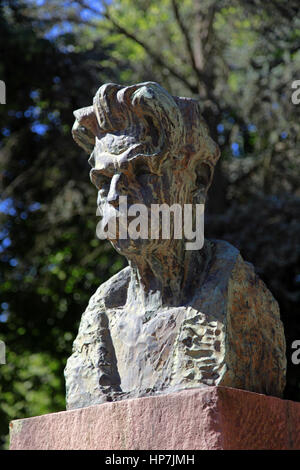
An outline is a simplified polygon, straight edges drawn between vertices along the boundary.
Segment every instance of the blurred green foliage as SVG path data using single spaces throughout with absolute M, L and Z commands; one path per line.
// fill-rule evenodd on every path
M 300 338 L 299 306 L 300 294 L 299 246 L 300 225 L 299 154 L 300 108 L 291 104 L 291 82 L 300 78 L 300 19 L 298 2 L 281 0 L 244 2 L 236 0 L 114 0 L 109 3 L 83 0 L 62 2 L 57 0 L 40 1 L 2 0 L 0 4 L 0 78 L 7 84 L 7 105 L 0 107 L 0 170 L 1 174 L 0 235 L 0 337 L 7 345 L 7 365 L 0 365 L 0 445 L 6 446 L 9 420 L 65 409 L 63 369 L 77 331 L 81 314 L 98 285 L 127 264 L 106 242 L 100 242 L 95 235 L 97 220 L 95 212 L 96 191 L 89 182 L 87 158 L 71 139 L 72 110 L 90 104 L 95 91 L 104 82 L 133 83 L 149 80 L 158 81 L 173 94 L 198 98 L 213 137 L 221 147 L 222 155 L 209 196 L 206 224 L 206 236 L 226 239 L 240 248 L 245 259 L 252 262 L 279 302 L 287 336 L 288 374 L 286 397 L 300 401 L 300 370 L 290 362 L 292 340 Z

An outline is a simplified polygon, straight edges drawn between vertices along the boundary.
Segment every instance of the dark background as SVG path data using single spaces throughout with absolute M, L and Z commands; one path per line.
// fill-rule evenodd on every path
M 65 409 L 63 370 L 77 332 L 80 316 L 98 285 L 125 266 L 126 260 L 113 251 L 109 243 L 96 239 L 96 191 L 89 181 L 87 158 L 71 139 L 72 110 L 91 104 L 98 86 L 106 82 L 129 84 L 150 80 L 160 82 L 171 94 L 198 98 L 213 137 L 220 145 L 222 154 L 209 195 L 205 226 L 206 236 L 227 240 L 239 248 L 245 260 L 250 261 L 279 302 L 287 340 L 288 371 L 285 398 L 300 401 L 300 366 L 291 364 L 292 342 L 300 338 L 299 304 L 300 290 L 299 246 L 300 224 L 299 152 L 300 106 L 291 102 L 293 80 L 300 80 L 300 16 L 298 1 L 155 0 L 87 1 L 0 1 L 0 79 L 5 81 L 7 89 L 6 105 L 0 105 L 0 339 L 6 342 L 8 364 L 0 366 L 0 444 L 6 448 L 9 420 Z

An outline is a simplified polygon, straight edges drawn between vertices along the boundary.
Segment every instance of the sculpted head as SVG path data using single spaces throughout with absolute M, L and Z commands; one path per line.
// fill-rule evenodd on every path
M 74 112 L 76 120 L 72 131 L 75 141 L 90 155 L 89 162 L 92 167 L 90 174 L 91 181 L 98 189 L 98 205 L 102 211 L 109 206 L 119 206 L 119 196 L 127 196 L 128 205 L 139 203 L 150 208 L 151 204 L 189 204 L 204 203 L 208 189 L 212 181 L 215 165 L 219 157 L 219 148 L 210 137 L 207 126 L 201 116 L 197 101 L 187 98 L 173 97 L 157 83 L 148 82 L 126 87 L 111 83 L 101 86 L 94 97 L 93 106 L 80 109 Z M 141 243 L 147 244 L 145 240 L 141 241 L 119 240 L 117 235 L 116 240 L 111 240 L 115 247 L 125 254 Z

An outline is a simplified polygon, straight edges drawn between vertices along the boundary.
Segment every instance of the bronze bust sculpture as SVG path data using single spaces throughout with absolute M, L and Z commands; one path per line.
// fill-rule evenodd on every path
M 200 249 L 186 249 L 187 237 L 152 238 L 148 237 L 133 238 L 120 236 L 120 226 L 114 235 L 109 237 L 115 249 L 126 256 L 129 265 L 102 285 L 92 297 L 81 321 L 79 332 L 65 370 L 68 409 L 136 396 L 174 391 L 186 388 L 214 385 L 224 385 L 277 396 L 281 396 L 285 385 L 285 340 L 277 302 L 255 273 L 253 267 L 242 259 L 237 249 L 226 242 L 206 239 Z M 155 82 L 148 82 L 126 87 L 114 84 L 103 85 L 97 92 L 92 106 L 75 111 L 74 139 L 90 156 L 91 171 L 90 176 L 98 191 L 98 207 L 104 219 L 118 205 L 121 197 L 126 195 L 128 205 L 142 204 L 151 211 L 153 205 L 164 204 L 168 206 L 204 204 L 207 192 L 212 180 L 215 165 L 220 155 L 218 147 L 210 136 L 196 100 L 172 96 Z M 169 224 L 174 228 L 175 215 Z

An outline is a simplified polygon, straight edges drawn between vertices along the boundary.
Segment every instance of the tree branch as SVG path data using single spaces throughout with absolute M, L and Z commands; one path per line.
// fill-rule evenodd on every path
M 192 67 L 198 79 L 200 78 L 199 75 L 199 71 L 196 64 L 193 50 L 191 44 L 189 33 L 181 17 L 178 5 L 176 0 L 171 0 L 172 7 L 175 18 L 178 24 L 180 30 L 184 39 L 186 48 L 191 62 Z
M 160 56 L 153 51 L 151 47 L 146 43 L 140 39 L 134 34 L 126 29 L 115 21 L 110 14 L 109 15 L 108 6 L 103 15 L 113 26 L 116 31 L 122 34 L 133 41 L 141 46 L 153 60 L 159 66 L 166 69 L 172 75 L 183 83 L 186 87 L 190 89 L 192 93 L 198 93 L 198 87 L 189 81 L 181 74 L 174 68 L 166 63 Z

